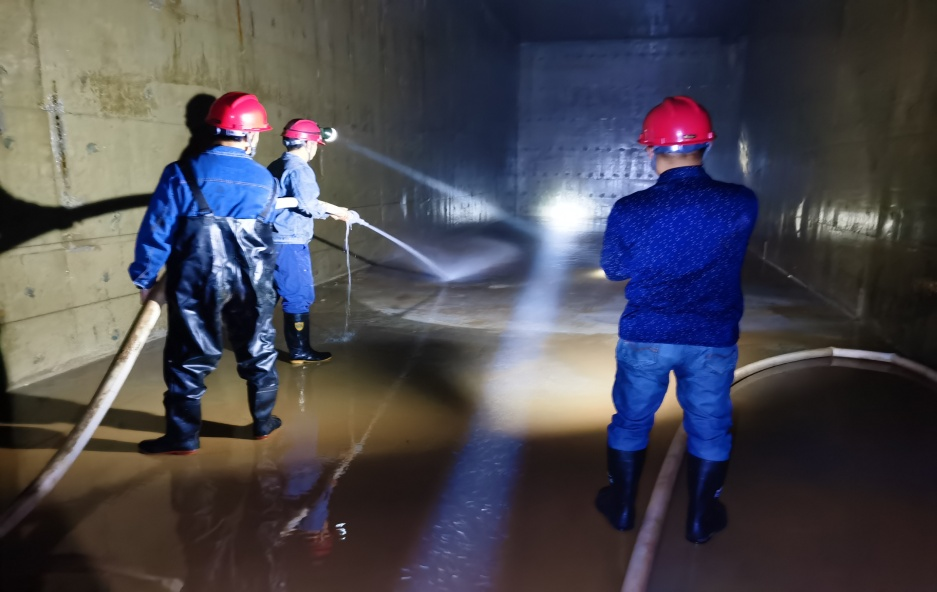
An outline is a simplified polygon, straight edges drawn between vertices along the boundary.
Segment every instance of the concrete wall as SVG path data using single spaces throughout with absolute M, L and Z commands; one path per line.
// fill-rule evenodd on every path
M 10 383 L 19 383 L 115 351 L 139 306 L 126 272 L 144 204 L 164 165 L 178 158 L 190 135 L 185 125 L 186 103 L 199 94 L 242 90 L 257 93 L 266 106 L 275 129 L 299 115 L 338 127 L 348 143 L 327 147 L 317 165 L 325 199 L 357 209 L 365 219 L 395 231 L 410 223 L 446 224 L 486 217 L 491 202 L 512 207 L 516 116 L 516 47 L 509 33 L 487 11 L 483 1 L 427 3 L 423 0 L 82 0 L 6 0 L 0 25 L 0 190 L 3 207 L 0 262 L 1 344 Z M 343 273 L 343 254 L 317 241 L 313 244 L 318 280 Z M 351 250 L 378 259 L 387 245 L 358 230 Z M 258 160 L 268 163 L 281 151 L 276 134 L 263 135 Z M 317 223 L 317 234 L 335 243 L 343 241 L 344 227 L 334 222 Z M 422 173 L 445 184 L 429 188 L 414 179 Z M 108 197 L 143 196 L 107 203 Z M 383 157 L 381 165 L 364 154 Z
M 536 215 L 543 204 L 555 199 L 580 201 L 596 219 L 604 220 L 616 199 L 652 185 L 656 180 L 643 148 L 636 143 L 646 112 L 668 95 L 688 94 L 710 109 L 719 136 L 706 166 L 715 177 L 730 180 L 738 177 L 737 148 L 739 99 L 745 44 L 726 44 L 717 39 L 670 39 L 654 40 L 526 44 L 521 49 L 520 124 L 518 155 L 518 208 L 521 213 Z
M 934 163 L 934 140 L 937 130 L 937 4 L 931 0 L 897 0 L 889 3 L 866 0 L 797 0 L 793 2 L 758 4 L 750 40 L 743 108 L 740 153 L 746 180 L 761 197 L 762 213 L 753 244 L 764 256 L 855 316 L 877 327 L 901 352 L 931 364 L 937 364 L 937 173 Z

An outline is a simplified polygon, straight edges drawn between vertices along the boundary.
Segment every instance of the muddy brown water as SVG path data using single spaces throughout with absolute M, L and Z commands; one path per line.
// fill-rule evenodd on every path
M 597 236 L 574 238 L 548 257 L 530 245 L 510 248 L 526 257 L 491 275 L 444 286 L 399 269 L 374 267 L 354 275 L 350 341 L 345 342 L 345 280 L 320 287 L 312 318 L 314 346 L 331 349 L 335 361 L 315 367 L 280 365 L 281 389 L 276 410 L 285 427 L 265 443 L 249 440 L 245 391 L 229 351 L 208 381 L 201 452 L 194 457 L 154 458 L 137 455 L 134 444 L 162 430 L 161 341 L 148 345 L 113 408 L 74 467 L 38 510 L 0 544 L 0 586 L 4 590 L 78 591 L 457 590 L 615 591 L 620 587 L 635 534 L 613 532 L 592 509 L 593 496 L 604 480 L 604 440 L 614 368 L 615 325 L 623 303 L 621 288 L 596 274 Z M 725 495 L 731 528 L 703 547 L 682 540 L 683 482 L 678 483 L 652 583 L 652 590 L 935 590 L 935 546 L 934 390 L 906 376 L 873 369 L 815 364 L 745 382 L 736 389 L 736 447 Z M 7 503 L 34 477 L 81 413 L 106 368 L 106 360 L 15 390 L 0 408 L 0 503 Z M 774 272 L 752 262 L 744 272 L 748 305 L 740 344 L 742 364 L 768 356 L 818 346 L 884 347 L 865 332 Z M 670 392 L 655 426 L 638 504 L 643 508 L 680 413 Z

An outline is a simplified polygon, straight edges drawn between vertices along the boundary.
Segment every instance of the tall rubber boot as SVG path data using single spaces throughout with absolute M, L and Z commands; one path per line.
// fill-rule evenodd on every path
M 686 538 L 691 542 L 699 544 L 705 543 L 716 533 L 727 527 L 727 510 L 719 499 L 726 476 L 728 461 L 708 461 L 688 454 L 688 483 L 689 499 L 686 529 Z
M 252 416 L 254 420 L 253 430 L 254 438 L 258 440 L 263 440 L 269 437 L 271 433 L 282 426 L 282 419 L 271 414 L 276 401 L 277 388 L 258 390 L 249 385 L 248 390 L 249 405 Z
M 610 485 L 603 488 L 598 493 L 595 504 L 599 512 L 605 516 L 614 529 L 625 531 L 633 528 L 635 520 L 635 502 L 639 478 L 645 461 L 646 450 L 632 451 L 623 451 L 607 448 L 607 465 Z
M 138 448 L 141 453 L 150 454 L 187 455 L 195 454 L 200 447 L 199 434 L 201 423 L 201 409 L 200 400 L 183 399 L 177 400 L 163 400 L 166 413 L 166 435 L 156 439 L 143 441 L 138 444 Z
M 332 356 L 329 352 L 319 352 L 313 349 L 309 342 L 309 313 L 294 314 L 290 313 L 284 313 L 284 331 L 291 364 L 298 364 L 324 362 L 330 360 Z

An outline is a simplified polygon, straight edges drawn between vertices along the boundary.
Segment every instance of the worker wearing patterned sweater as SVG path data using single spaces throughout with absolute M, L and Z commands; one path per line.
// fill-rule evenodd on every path
M 616 529 L 627 530 L 633 526 L 635 494 L 655 414 L 667 390 L 671 370 L 676 375 L 678 400 L 684 410 L 684 426 L 688 436 L 688 480 L 690 491 L 686 535 L 691 542 L 703 543 L 727 524 L 725 508 L 719 500 L 731 447 L 731 402 L 729 394 L 738 357 L 739 324 L 743 311 L 741 268 L 759 208 L 754 193 L 743 186 L 715 181 L 702 168 L 703 157 L 715 137 L 708 113 L 692 99 L 672 96 L 648 113 L 639 142 L 645 146 L 659 177 L 656 185 L 620 199 L 612 209 L 605 233 L 601 264 L 609 280 L 626 280 L 627 305 L 620 319 L 616 378 L 612 393 L 616 411 L 608 428 L 608 466 L 610 485 L 601 490 L 595 504 Z

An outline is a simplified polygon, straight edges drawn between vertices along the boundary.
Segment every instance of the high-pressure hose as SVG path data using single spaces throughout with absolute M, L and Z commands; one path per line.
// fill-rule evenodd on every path
M 0 517 L 0 538 L 4 537 L 22 521 L 58 483 L 85 447 L 113 403 L 141 352 L 160 315 L 161 305 L 151 299 L 142 308 L 83 416 L 72 430 L 61 447 L 31 484 L 15 499 L 13 503 Z
M 627 569 L 621 592 L 646 592 L 656 552 L 678 472 L 686 449 L 687 435 L 681 425 L 674 436 L 657 478 Z M 785 354 L 761 360 L 739 368 L 735 371 L 733 385 L 757 373 L 779 366 L 809 360 L 825 358 L 840 358 L 887 363 L 892 364 L 921 375 L 933 382 L 937 382 L 937 371 L 895 354 L 829 347 Z

